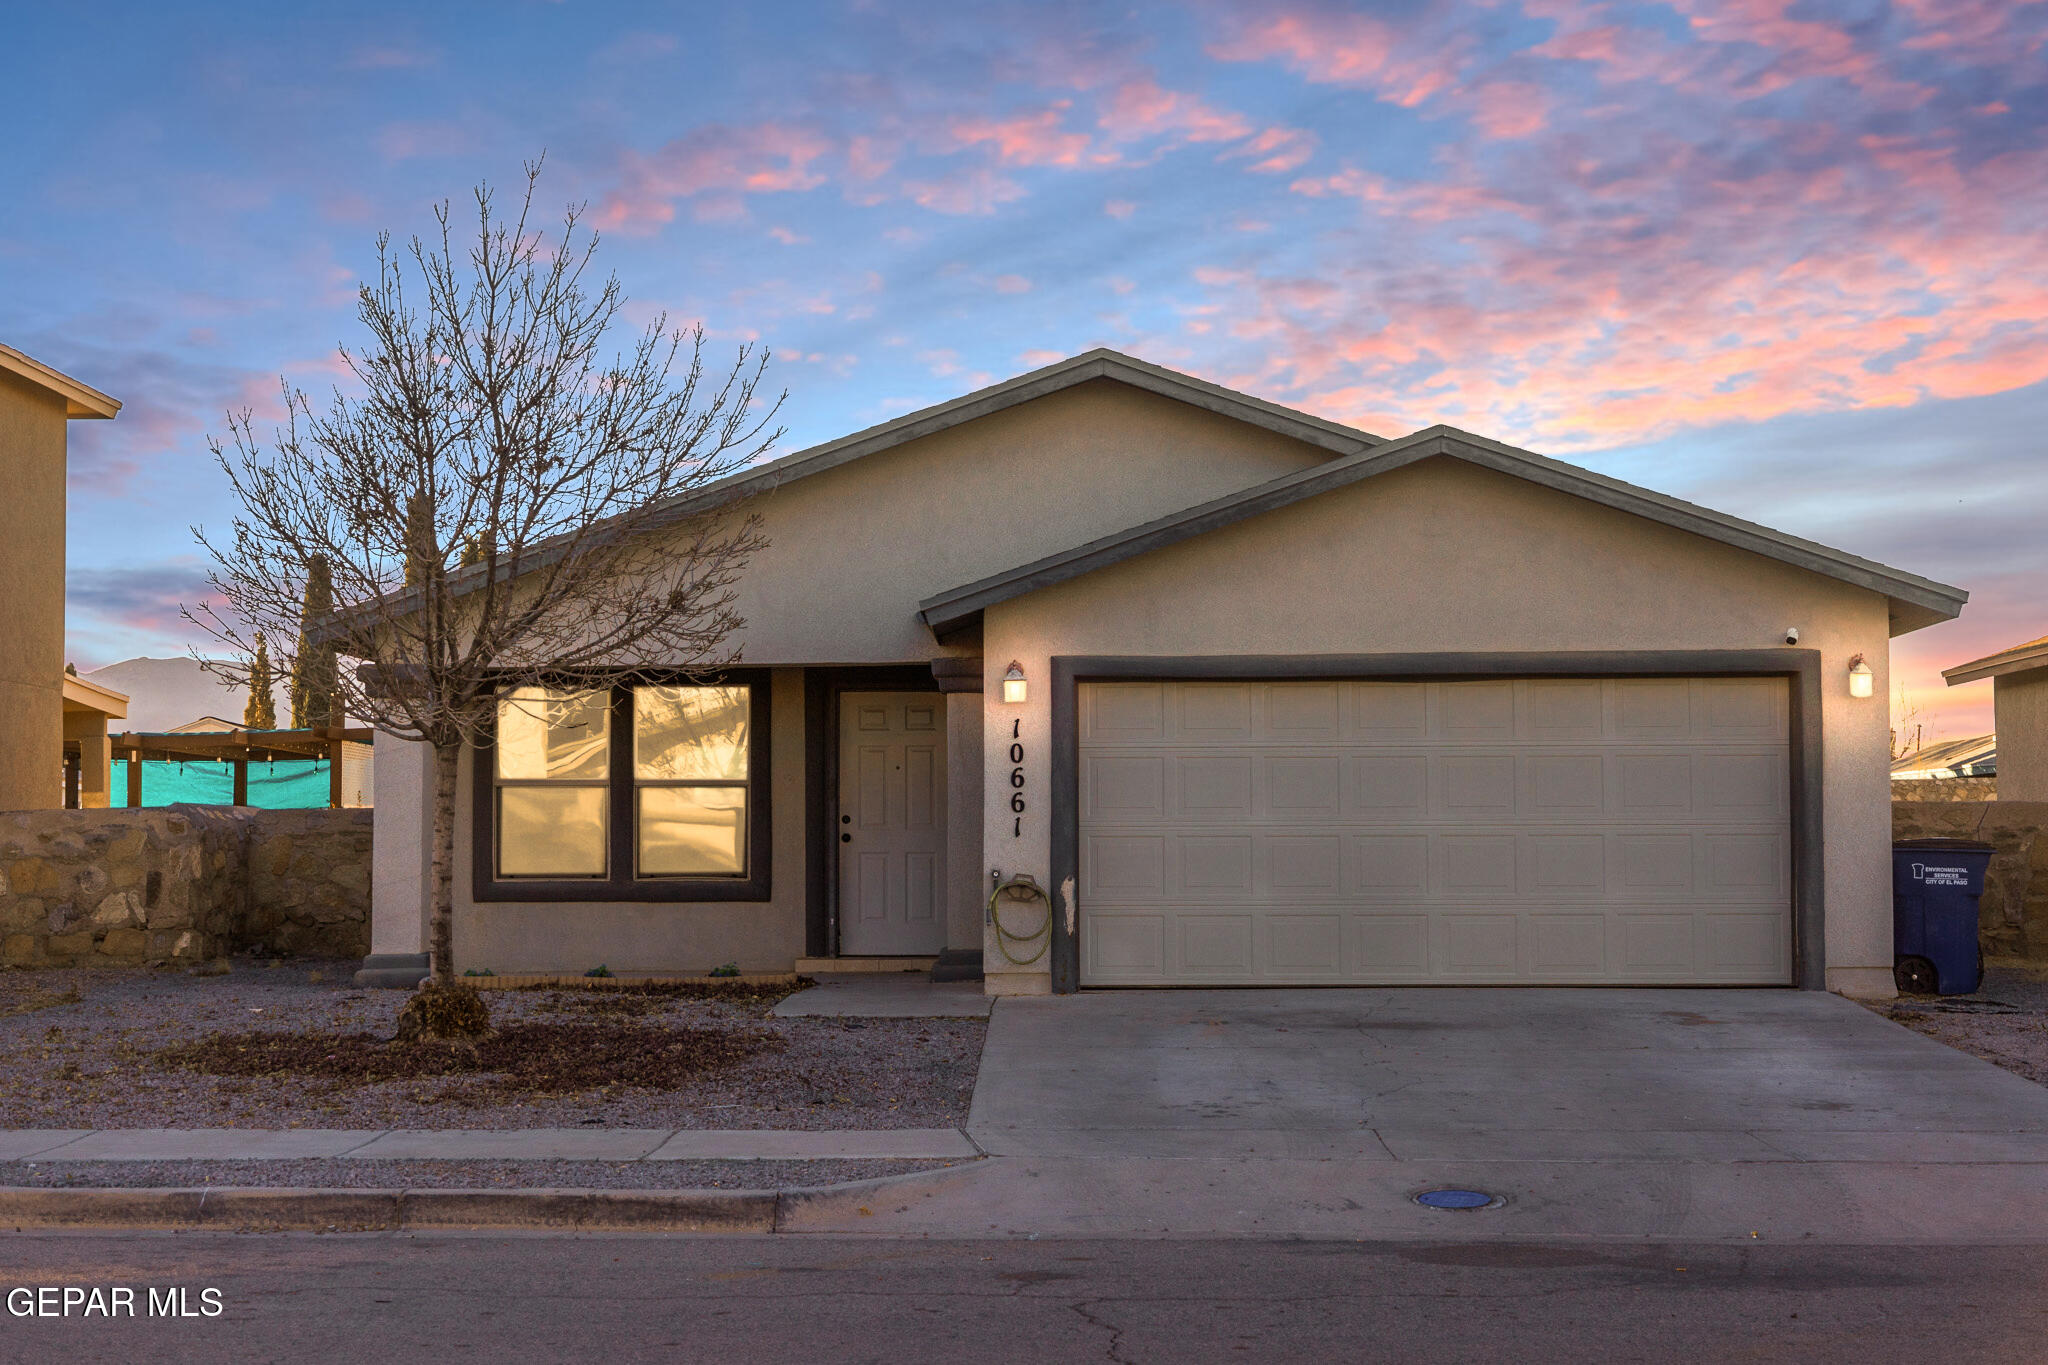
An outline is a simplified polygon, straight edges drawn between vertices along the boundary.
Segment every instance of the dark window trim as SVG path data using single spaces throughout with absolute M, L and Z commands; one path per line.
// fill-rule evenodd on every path
M 494 742 L 479 743 L 472 753 L 472 900 L 479 902 L 604 902 L 627 903 L 755 902 L 771 900 L 772 869 L 771 754 L 772 713 L 770 676 L 765 670 L 733 670 L 710 679 L 651 669 L 634 680 L 650 684 L 744 685 L 749 689 L 750 713 L 747 877 L 638 878 L 632 873 L 636 862 L 630 683 L 614 690 L 611 701 L 608 876 L 603 879 L 499 879 L 495 872 Z
M 847 691 L 937 692 L 939 688 L 929 664 L 817 667 L 804 670 L 805 711 L 806 863 L 806 957 L 838 957 L 837 928 L 839 697 Z
M 1051 659 L 1051 881 L 1055 906 L 1051 950 L 1052 991 L 1061 995 L 1078 991 L 1078 915 L 1060 888 L 1074 885 L 1078 874 L 1078 683 L 1099 681 L 1388 679 L 1409 681 L 1528 677 L 1666 677 L 1743 676 L 1782 677 L 1788 682 L 1793 911 L 1792 985 L 1803 990 L 1825 990 L 1824 850 L 1820 654 L 1816 649 L 1784 649 L 1264 656 L 1056 656 Z

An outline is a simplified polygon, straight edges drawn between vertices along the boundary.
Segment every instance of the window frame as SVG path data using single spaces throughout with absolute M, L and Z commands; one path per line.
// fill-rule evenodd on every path
M 498 877 L 495 734 L 472 750 L 472 899 L 478 902 L 589 902 L 658 903 L 767 901 L 771 898 L 770 736 L 772 723 L 769 677 L 764 671 L 733 671 L 711 678 L 651 671 L 610 690 L 607 795 L 607 874 L 603 877 Z M 745 849 L 745 876 L 638 877 L 638 787 L 633 750 L 633 688 L 641 683 L 652 686 L 718 686 L 747 688 L 749 707 Z M 574 690 L 578 684 L 567 679 L 549 685 Z

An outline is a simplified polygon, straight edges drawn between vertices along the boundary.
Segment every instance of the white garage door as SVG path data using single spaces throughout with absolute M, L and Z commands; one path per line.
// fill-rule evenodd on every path
M 1079 690 L 1080 954 L 1082 985 L 1390 983 L 1789 983 L 1791 971 L 1788 691 L 1782 679 L 1533 679 L 1465 682 L 1156 682 L 1084 684 Z

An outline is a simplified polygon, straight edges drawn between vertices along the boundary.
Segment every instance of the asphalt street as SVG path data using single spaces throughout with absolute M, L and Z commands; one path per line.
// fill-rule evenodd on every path
M 2048 1247 L 1975 1247 L 1271 1241 L 942 1240 L 804 1237 L 110 1234 L 17 1233 L 0 1238 L 0 1358 L 11 1362 L 489 1360 L 908 1362 L 923 1361 L 1814 1361 L 2037 1360 L 2048 1337 Z M 63 1304 L 63 1287 L 134 1290 L 137 1316 L 15 1316 L 21 1304 Z M 184 1316 L 148 1316 L 146 1290 L 182 1288 Z M 220 1316 L 205 1316 L 208 1288 L 219 1291 Z

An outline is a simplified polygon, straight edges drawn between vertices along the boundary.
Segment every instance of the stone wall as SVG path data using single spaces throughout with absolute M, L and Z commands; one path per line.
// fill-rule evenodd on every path
M 1895 780 L 1891 783 L 1892 801 L 1897 802 L 1981 802 L 1995 800 L 1997 796 L 1997 777 Z
M 357 957 L 368 951 L 371 810 L 264 811 L 247 808 L 176 806 L 161 808 L 0 813 L 0 966 L 199 962 L 244 948 L 279 954 Z
M 2048 802 L 1977 801 L 1893 801 L 1893 838 L 1949 837 L 1981 840 L 1995 847 L 1979 912 L 1980 939 L 1986 954 L 2048 961 L 2048 836 Z

